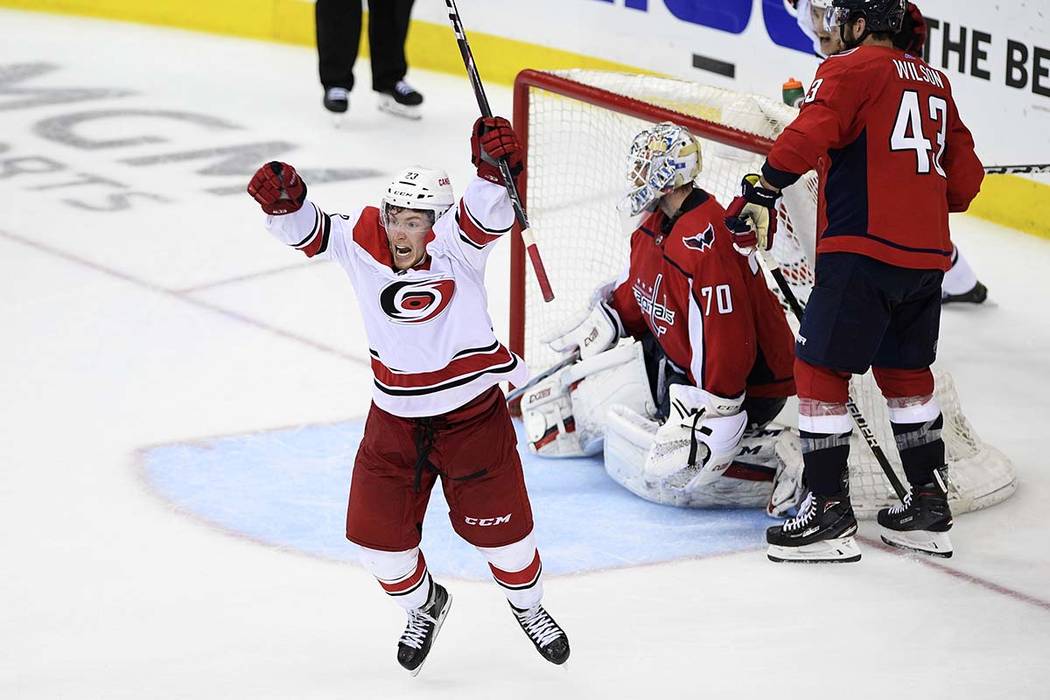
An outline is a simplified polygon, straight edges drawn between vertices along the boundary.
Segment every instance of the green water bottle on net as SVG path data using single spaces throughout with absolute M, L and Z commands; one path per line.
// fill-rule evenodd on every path
M 783 84 L 783 101 L 790 106 L 800 108 L 806 93 L 803 84 L 793 77 Z

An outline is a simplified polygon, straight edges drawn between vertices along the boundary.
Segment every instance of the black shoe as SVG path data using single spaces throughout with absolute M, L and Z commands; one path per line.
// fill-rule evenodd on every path
M 420 107 L 423 102 L 423 95 L 402 79 L 391 88 L 377 91 L 380 95 L 379 109 L 400 116 L 415 119 L 422 117 Z
M 341 87 L 331 87 L 326 90 L 323 100 L 324 107 L 328 110 L 335 113 L 345 113 L 348 109 L 349 99 L 349 90 Z
M 856 562 L 862 557 L 853 537 L 857 530 L 857 524 L 847 492 L 829 496 L 809 493 L 799 507 L 798 514 L 781 524 L 767 529 L 768 557 L 773 562 Z
M 519 624 L 533 643 L 538 651 L 546 660 L 557 665 L 565 664 L 570 654 L 569 642 L 565 633 L 540 604 L 528 609 L 520 609 L 511 605 L 512 610 Z
M 967 292 L 958 295 L 942 294 L 942 304 L 955 303 L 964 303 L 981 304 L 987 299 L 988 293 L 987 287 L 978 280 L 974 287 Z
M 433 583 L 429 599 L 425 606 L 408 611 L 408 623 L 399 641 L 397 657 L 398 662 L 414 676 L 419 673 L 424 662 L 451 606 L 451 597 L 443 586 Z
M 922 486 L 912 486 L 911 492 L 905 496 L 903 503 L 887 509 L 880 510 L 877 517 L 881 530 L 881 539 L 889 545 L 946 558 L 952 556 L 953 550 L 948 533 L 952 526 L 953 520 L 946 493 L 941 484 L 936 482 Z

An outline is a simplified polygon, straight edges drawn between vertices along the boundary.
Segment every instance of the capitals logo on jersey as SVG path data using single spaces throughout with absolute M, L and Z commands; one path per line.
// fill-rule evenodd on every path
M 663 275 L 658 273 L 652 287 L 648 287 L 638 278 L 632 288 L 634 297 L 642 313 L 646 318 L 652 331 L 658 338 L 667 332 L 667 327 L 675 324 L 676 312 L 666 306 L 666 293 L 663 297 L 663 302 L 660 301 L 660 291 L 663 281 Z M 660 324 L 666 322 L 666 326 Z
M 683 244 L 690 249 L 697 250 L 701 252 L 705 251 L 713 245 L 715 235 L 713 225 L 708 225 L 707 229 L 702 232 L 690 237 L 682 239 Z
M 380 305 L 386 316 L 396 323 L 405 324 L 414 324 L 425 323 L 438 317 L 449 305 L 455 293 L 455 281 L 450 278 L 433 278 L 431 279 L 396 281 L 386 286 L 380 293 Z

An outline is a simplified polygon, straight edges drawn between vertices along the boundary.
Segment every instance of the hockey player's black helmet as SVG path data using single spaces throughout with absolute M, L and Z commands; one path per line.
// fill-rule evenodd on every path
M 895 35 L 900 29 L 905 15 L 907 0 L 833 0 L 829 13 L 828 23 L 839 26 L 851 23 L 862 17 L 866 20 L 867 29 L 866 33 L 879 32 L 887 32 Z

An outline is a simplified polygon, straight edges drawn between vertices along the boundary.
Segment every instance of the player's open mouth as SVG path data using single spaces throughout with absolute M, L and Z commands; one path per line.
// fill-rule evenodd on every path
M 395 253 L 400 256 L 408 256 L 411 252 L 411 247 L 395 245 Z

